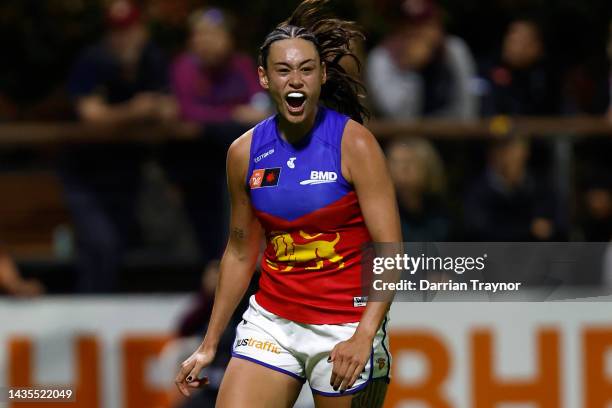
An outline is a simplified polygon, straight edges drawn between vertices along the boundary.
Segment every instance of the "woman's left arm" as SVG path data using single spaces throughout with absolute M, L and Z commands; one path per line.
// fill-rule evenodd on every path
M 399 244 L 402 240 L 398 209 L 394 189 L 383 152 L 372 133 L 360 124 L 351 120 L 347 123 L 342 140 L 342 172 L 346 179 L 354 186 L 366 225 L 374 243 L 390 243 Z M 333 388 L 342 392 L 352 386 L 363 370 L 370 354 L 373 340 L 389 308 L 391 300 L 386 301 L 368 302 L 355 333 L 351 338 L 336 345 L 329 356 L 334 365 L 330 382 Z

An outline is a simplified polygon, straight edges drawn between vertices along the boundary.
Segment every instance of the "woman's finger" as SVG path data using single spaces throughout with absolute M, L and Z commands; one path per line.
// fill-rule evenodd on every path
M 334 368 L 332 371 L 332 375 L 333 381 L 330 382 L 334 390 L 337 391 L 344 380 L 348 370 L 350 368 L 348 360 L 345 358 L 335 360 L 334 364 Z M 335 372 L 335 376 L 333 375 Z
M 345 390 L 350 388 L 353 387 L 357 379 L 363 371 L 364 364 L 357 364 L 357 365 L 349 379 L 346 386 Z
M 203 377 L 198 379 L 197 379 L 187 383 L 187 386 L 191 388 L 199 388 L 209 384 L 209 380 L 208 377 Z

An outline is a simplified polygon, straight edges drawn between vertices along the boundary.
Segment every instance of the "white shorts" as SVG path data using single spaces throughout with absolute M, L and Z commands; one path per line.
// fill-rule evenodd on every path
M 342 396 L 354 393 L 364 388 L 372 379 L 379 378 L 389 379 L 391 358 L 389 351 L 389 340 L 386 332 L 387 316 L 376 334 L 371 353 L 364 371 L 352 387 L 341 394 L 330 386 L 333 364 L 326 362 L 331 351 L 337 343 L 349 339 L 354 333 L 359 323 L 331 324 L 318 325 L 297 323 L 278 316 L 261 307 L 252 295 L 249 302 L 249 307 L 243 315 L 243 320 L 237 327 L 236 338 L 232 347 L 232 356 L 250 361 L 291 376 L 303 382 L 308 380 L 311 389 L 315 393 L 327 396 Z

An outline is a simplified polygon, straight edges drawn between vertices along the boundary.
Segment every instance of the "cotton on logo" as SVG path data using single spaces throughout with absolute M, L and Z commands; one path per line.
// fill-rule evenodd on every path
M 301 181 L 300 184 L 303 185 L 309 185 L 327 183 L 331 183 L 336 182 L 338 177 L 336 172 L 326 171 L 311 171 L 310 175 L 310 179 Z

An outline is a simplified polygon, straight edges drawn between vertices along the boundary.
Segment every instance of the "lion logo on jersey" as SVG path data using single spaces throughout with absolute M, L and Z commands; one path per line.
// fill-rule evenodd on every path
M 274 249 L 276 262 L 266 259 L 267 264 L 273 269 L 284 272 L 289 271 L 296 266 L 308 265 L 304 269 L 311 270 L 321 269 L 326 261 L 337 264 L 339 269 L 344 267 L 343 257 L 337 254 L 335 247 L 340 240 L 340 234 L 336 233 L 335 239 L 331 241 L 317 238 L 324 234 L 319 233 L 312 235 L 300 230 L 299 233 L 300 239 L 294 239 L 290 233 L 276 233 L 270 241 Z

